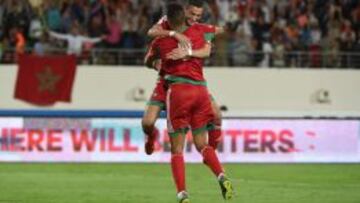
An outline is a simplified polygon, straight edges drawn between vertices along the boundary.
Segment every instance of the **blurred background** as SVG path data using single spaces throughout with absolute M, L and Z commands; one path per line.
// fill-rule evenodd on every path
M 359 31 L 360 7 L 359 1 L 355 0 L 207 0 L 202 22 L 227 27 L 227 33 L 219 37 L 215 40 L 216 54 L 206 62 L 210 66 L 239 67 L 274 67 L 359 68 L 360 35 Z M 146 35 L 147 31 L 164 13 L 166 0 L 54 0 L 50 1 L 40 0 L 0 0 L 0 63 L 13 63 L 15 59 L 14 52 L 33 52 L 38 54 L 51 53 L 65 53 L 67 44 L 63 41 L 52 38 L 44 30 L 55 31 L 61 33 L 69 33 L 76 28 L 82 35 L 90 37 L 99 37 L 106 35 L 106 39 L 100 43 L 86 43 L 78 54 L 80 64 L 133 65 L 142 65 L 142 58 L 149 39 Z

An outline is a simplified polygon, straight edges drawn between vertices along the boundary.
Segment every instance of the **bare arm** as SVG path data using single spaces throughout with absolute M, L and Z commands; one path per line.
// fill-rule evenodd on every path
M 195 50 L 192 51 L 191 57 L 203 58 L 207 58 L 210 57 L 211 51 L 211 45 L 210 43 L 206 43 L 203 48 Z
M 81 39 L 85 42 L 97 43 L 103 40 L 106 36 L 101 36 L 103 37 L 98 37 L 92 38 L 88 37 L 84 37 Z
M 224 27 L 216 26 L 215 29 L 215 35 L 223 34 L 225 31 Z
M 173 50 L 166 56 L 168 59 L 177 60 L 182 59 L 188 57 L 204 58 L 208 58 L 210 56 L 211 52 L 211 45 L 210 43 L 206 43 L 202 48 L 194 50 L 190 49 L 177 48 Z
M 167 30 L 163 29 L 161 25 L 160 24 L 156 24 L 152 26 L 149 30 L 147 34 L 150 37 L 154 38 L 158 37 L 162 37 L 169 36 L 170 34 L 170 30 Z
M 51 31 L 49 31 L 49 35 L 52 37 L 59 39 L 66 40 L 68 39 L 68 35 L 66 34 L 61 34 Z

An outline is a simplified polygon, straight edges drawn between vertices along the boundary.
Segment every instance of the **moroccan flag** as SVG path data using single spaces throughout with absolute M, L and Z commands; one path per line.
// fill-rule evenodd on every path
M 70 102 L 72 89 L 76 71 L 76 58 L 72 55 L 50 56 L 40 56 L 23 54 L 19 56 L 18 68 L 18 72 L 15 91 L 15 98 L 34 104 L 43 106 L 52 105 L 57 101 Z

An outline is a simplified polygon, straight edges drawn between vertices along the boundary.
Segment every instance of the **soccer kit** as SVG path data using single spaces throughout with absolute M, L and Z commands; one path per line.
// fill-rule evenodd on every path
M 210 98 L 203 75 L 203 60 L 199 58 L 194 58 L 175 60 L 166 59 L 166 55 L 178 47 L 178 42 L 175 38 L 169 37 L 157 38 L 152 45 L 154 50 L 160 55 L 161 62 L 160 78 L 154 91 L 152 99 L 160 99 L 165 97 L 158 94 L 166 93 L 166 104 L 167 112 L 168 132 L 171 136 L 175 136 L 180 133 L 186 133 L 190 126 L 194 135 L 210 129 L 209 133 L 214 132 L 209 141 L 211 144 L 211 140 L 215 143 L 216 139 L 221 136 L 221 130 L 211 125 L 214 123 L 214 113 L 212 109 Z M 231 182 L 224 176 L 224 171 L 215 152 L 216 145 L 204 146 L 201 152 L 203 159 L 203 163 L 207 165 L 218 178 L 224 200 L 232 199 L 233 194 L 233 190 Z M 182 153 L 172 153 L 171 158 L 171 169 L 177 191 L 177 195 L 179 202 L 189 202 L 186 190 L 185 177 L 185 167 L 184 158 Z M 203 48 L 207 41 L 214 36 L 215 31 L 215 27 L 198 24 L 194 24 L 182 33 L 190 39 L 193 50 Z M 163 19 L 159 22 L 168 23 Z
M 164 75 L 160 69 L 158 79 L 148 102 L 147 101 L 147 105 L 156 105 L 160 107 L 164 110 L 166 109 L 166 96 L 167 86 L 165 82 Z M 200 35 L 205 37 L 207 41 L 211 41 L 214 37 L 215 33 L 215 26 L 206 24 L 196 23 L 197 29 L 204 31 L 202 32 L 204 33 Z M 170 30 L 170 27 L 166 16 L 164 16 L 156 23 L 159 25 L 164 29 L 166 30 Z M 150 45 L 146 55 L 146 57 L 155 57 L 156 53 L 155 47 L 153 45 L 156 40 L 155 38 Z M 213 99 L 213 98 L 209 93 L 210 99 L 214 100 Z
M 163 71 L 161 69 L 156 71 L 158 71 L 158 78 L 155 86 L 148 102 L 147 101 L 147 105 L 155 105 L 159 106 L 162 110 L 165 110 L 166 93 L 167 87 L 164 77 L 163 78 L 164 74 Z M 157 40 L 158 39 L 154 39 L 149 46 L 149 47 L 145 56 L 145 61 L 147 61 L 154 58 L 158 58 L 157 53 L 157 51 L 154 45 L 154 44 Z
M 193 57 L 185 60 L 170 60 L 166 58 L 166 55 L 179 46 L 177 40 L 171 37 L 165 37 L 163 38 L 159 38 L 153 43 L 154 49 L 158 48 L 160 58 L 162 61 L 162 65 L 161 70 L 164 75 L 164 78 L 169 86 L 167 91 L 166 100 L 168 123 L 168 130 L 170 135 L 175 135 L 179 133 L 185 133 L 191 127 L 194 134 L 196 134 L 211 127 L 211 123 L 214 119 L 214 115 L 212 110 L 211 103 L 205 80 L 203 74 L 203 59 Z M 211 27 L 201 24 L 194 24 L 182 33 L 189 38 L 192 44 L 192 49 L 198 49 L 203 48 L 211 35 L 207 35 L 206 29 Z

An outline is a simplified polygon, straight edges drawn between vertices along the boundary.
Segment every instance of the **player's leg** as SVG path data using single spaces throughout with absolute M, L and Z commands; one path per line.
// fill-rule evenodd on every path
M 221 141 L 222 137 L 222 131 L 221 127 L 222 123 L 222 116 L 221 111 L 214 98 L 210 95 L 211 99 L 211 106 L 214 113 L 215 118 L 214 121 L 214 128 L 210 129 L 209 130 L 209 136 L 208 141 L 209 145 L 215 149 L 216 150 L 218 146 L 218 145 Z
M 153 153 L 155 147 L 154 146 L 155 141 L 158 137 L 159 136 L 159 132 L 157 128 L 155 127 L 155 123 L 160 114 L 161 110 L 165 108 L 166 92 L 166 87 L 165 82 L 163 79 L 159 79 L 157 82 L 150 99 L 147 105 L 142 121 L 142 127 L 144 132 L 146 136 L 145 148 L 145 152 L 149 155 Z
M 197 150 L 203 156 L 204 162 L 212 171 L 216 177 L 218 177 L 222 174 L 224 173 L 223 167 L 222 167 L 220 162 L 216 154 L 214 149 L 206 144 L 207 136 L 206 138 L 207 131 L 203 131 L 199 132 L 197 134 L 193 133 L 193 140 Z
M 223 168 L 214 149 L 205 143 L 207 139 L 206 135 L 206 131 L 204 131 L 197 134 L 194 134 L 193 140 L 197 150 L 200 152 L 203 157 L 203 163 L 207 165 L 211 170 L 215 176 L 216 176 L 220 186 L 223 198 L 226 200 L 228 200 L 232 198 L 234 194 L 232 183 L 227 177 Z
M 146 136 L 145 148 L 145 152 L 149 155 L 153 153 L 154 149 L 154 144 L 159 134 L 159 130 L 155 127 L 155 123 L 157 119 L 159 116 L 161 110 L 161 106 L 149 104 L 146 109 L 144 113 L 144 115 L 142 119 L 142 129 Z
M 178 84 L 173 84 L 168 90 L 166 99 L 167 113 L 167 117 L 168 131 L 170 136 L 171 146 L 171 163 L 172 173 L 177 190 L 177 197 L 180 203 L 189 203 L 189 197 L 186 191 L 185 178 L 185 166 L 183 154 L 183 150 L 185 141 L 185 136 L 187 131 L 189 127 L 189 121 L 191 117 L 188 114 L 190 111 L 193 96 L 192 91 L 193 90 L 186 85 Z
M 171 166 L 173 178 L 176 186 L 177 192 L 177 198 L 179 202 L 180 203 L 189 203 L 189 196 L 186 190 L 185 173 L 185 164 L 184 160 L 183 151 L 185 140 L 185 133 L 176 133 L 178 134 L 174 134 L 170 135 L 171 149 Z
M 223 198 L 227 200 L 232 198 L 233 194 L 233 188 L 231 182 L 226 178 L 224 170 L 219 160 L 214 148 L 206 144 L 207 139 L 206 134 L 207 136 L 207 130 L 210 126 L 214 119 L 213 111 L 211 105 L 210 99 L 205 94 L 201 94 L 205 91 L 201 91 L 197 94 L 200 95 L 197 105 L 198 107 L 194 113 L 191 120 L 191 126 L 193 130 L 193 140 L 197 150 L 200 152 L 203 157 L 203 161 L 211 170 L 218 180 L 222 191 Z

